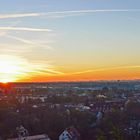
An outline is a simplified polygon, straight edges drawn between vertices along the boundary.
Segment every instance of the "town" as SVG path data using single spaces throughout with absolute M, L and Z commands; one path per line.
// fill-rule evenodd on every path
M 117 80 L 115 81 L 99 81 L 77 82 L 47 82 L 41 83 L 37 82 L 31 83 L 1 83 L 0 86 L 0 140 L 68 140 L 129 140 L 140 140 L 140 80 L 124 81 Z

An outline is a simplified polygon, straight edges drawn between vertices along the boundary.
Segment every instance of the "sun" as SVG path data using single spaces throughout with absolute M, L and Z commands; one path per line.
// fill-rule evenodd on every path
M 0 67 L 0 73 L 5 73 L 9 74 L 12 73 L 10 74 L 18 72 L 18 68 L 19 70 L 18 66 L 15 65 L 15 62 L 14 62 L 10 60 L 3 60 L 1 61 L 0 59 L 0 65 L 1 69 Z
M 23 64 L 23 60 L 18 58 L 18 57 L 13 56 L 1 55 L 0 58 L 0 82 L 5 83 L 11 82 L 15 82 L 19 77 L 21 77 L 24 72 L 23 73 L 24 69 Z
M 32 61 L 20 56 L 4 55 L 0 55 L 0 82 L 3 83 L 13 82 L 24 81 L 31 81 L 36 77 L 45 76 L 49 76 L 62 74 L 64 74 L 58 71 L 55 71 L 53 67 L 47 63 L 47 64 L 41 61 Z
M 12 81 L 8 79 L 1 79 L 0 82 L 6 84 Z

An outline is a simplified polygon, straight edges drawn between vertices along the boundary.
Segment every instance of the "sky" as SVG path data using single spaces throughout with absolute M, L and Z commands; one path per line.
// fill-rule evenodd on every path
M 11 0 L 0 0 L 0 82 L 29 81 L 29 82 L 62 81 L 104 80 L 123 80 L 140 79 L 140 27 L 139 29 L 140 21 L 140 0 Z

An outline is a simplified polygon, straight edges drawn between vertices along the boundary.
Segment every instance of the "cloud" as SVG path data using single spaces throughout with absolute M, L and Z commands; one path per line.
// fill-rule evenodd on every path
M 18 18 L 29 17 L 33 17 L 40 16 L 40 14 L 38 13 L 21 13 L 17 14 L 0 14 L 0 19 L 14 18 Z
M 98 10 L 94 9 L 90 9 L 92 10 L 77 10 L 61 11 L 55 11 L 43 13 L 24 13 L 8 14 L 0 14 L 0 19 L 18 18 L 31 17 L 58 17 L 56 18 L 61 17 L 70 16 L 72 13 L 72 16 L 81 14 L 92 13 L 103 13 L 107 12 L 105 13 L 114 12 L 140 12 L 140 9 L 96 9 Z
M 28 44 L 32 44 L 33 45 L 35 43 L 29 40 L 18 37 L 14 36 L 7 35 L 6 37 L 17 40 L 24 43 Z
M 34 28 L 20 27 L 0 27 L 0 30 L 9 30 L 22 31 L 26 31 L 39 32 L 49 32 L 53 30 L 48 29 L 44 28 L 46 29 Z
M 66 75 L 64 73 L 50 68 L 44 68 L 46 67 L 42 68 L 44 67 L 40 68 L 37 68 L 33 71 L 32 72 L 36 74 L 43 75 L 49 74 L 50 75 Z
M 26 71 L 25 72 L 26 76 L 30 77 L 39 76 L 57 76 L 64 75 L 64 73 L 60 71 L 56 70 L 55 70 L 54 66 L 49 64 L 49 62 L 47 62 L 41 61 L 43 62 L 39 61 L 41 62 L 34 61 L 36 62 L 28 63 L 27 67 L 28 67 Z
M 27 53 L 29 50 L 29 48 L 25 47 L 18 47 L 20 46 L 16 44 L 12 45 L 12 43 L 9 48 L 9 44 L 0 44 L 0 50 L 1 54 L 8 54 L 6 55 L 11 54 L 11 55 L 20 54 Z M 23 46 L 23 45 L 22 44 L 22 46 Z
M 35 46 L 40 47 L 42 47 L 49 50 L 53 50 L 53 48 L 52 47 L 48 45 L 44 45 L 40 43 L 38 43 L 35 41 L 33 41 L 19 37 L 15 36 L 7 35 L 4 36 L 7 37 L 21 42 L 26 44 L 33 45 L 35 48 Z
M 8 32 L 7 30 L 0 30 L 0 36 L 5 36 L 9 33 Z M 18 21 L 14 21 L 10 26 L 11 27 L 15 26 L 22 21 L 19 20 Z
M 118 67 L 106 68 L 94 69 L 93 71 L 93 69 L 82 71 L 71 73 L 67 73 L 67 75 L 76 75 L 88 73 L 97 72 L 104 71 L 113 70 L 126 69 L 133 69 L 140 68 L 140 66 L 121 66 L 123 67 Z
M 2 66 L 2 68 L 0 70 L 0 77 L 1 81 L 15 81 L 28 78 L 31 78 L 35 76 L 54 76 L 63 75 L 63 73 L 59 71 L 56 70 L 54 66 L 49 63 L 48 61 L 31 61 L 25 58 L 17 56 L 9 55 L 0 55 L 0 66 Z
M 80 10 L 66 11 L 50 12 L 42 14 L 42 17 L 44 15 L 57 14 L 63 14 L 76 13 L 76 14 L 79 13 L 92 13 L 105 12 L 136 12 L 140 11 L 140 9 L 102 9 L 96 10 L 92 9 L 94 10 Z
M 62 18 L 72 16 L 78 16 L 82 14 L 97 13 L 105 13 L 120 12 L 140 12 L 140 9 L 100 9 L 96 10 L 92 9 L 90 10 L 79 10 L 65 11 L 61 11 L 51 12 L 45 13 L 41 13 L 40 16 L 44 16 L 52 18 Z

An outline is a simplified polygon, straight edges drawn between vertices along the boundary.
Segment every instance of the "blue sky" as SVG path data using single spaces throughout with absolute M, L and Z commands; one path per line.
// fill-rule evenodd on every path
M 4 0 L 6 1 L 1 1 L 1 10 L 0 8 L 1 13 L 7 13 L 24 12 L 48 12 L 48 11 L 73 10 L 91 9 L 139 9 L 140 7 L 140 1 L 138 0 L 11 0 Z

